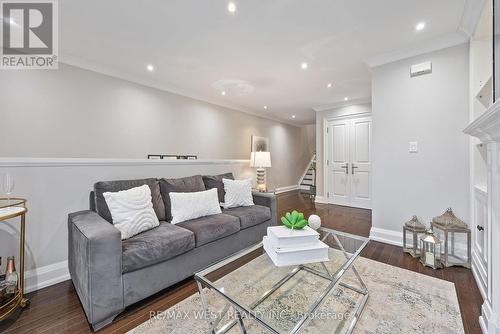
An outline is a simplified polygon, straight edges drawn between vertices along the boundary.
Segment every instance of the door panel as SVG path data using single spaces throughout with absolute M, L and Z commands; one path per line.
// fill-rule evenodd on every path
M 371 208 L 371 129 L 371 117 L 361 117 L 357 118 L 345 119 L 329 121 L 327 125 L 327 159 L 328 175 L 326 175 L 328 180 L 327 187 L 330 202 L 334 204 L 345 205 L 366 208 Z
M 370 162 L 370 125 L 369 121 L 359 121 L 361 122 L 354 121 L 353 124 L 354 150 L 353 159 L 351 160 L 358 162 Z
M 350 177 L 352 193 L 350 202 L 352 206 L 364 208 L 371 208 L 371 179 L 372 175 L 371 168 L 371 117 L 363 117 L 351 119 L 351 146 L 352 146 L 350 163 L 351 163 Z
M 348 176 L 349 148 L 349 123 L 346 119 L 332 122 L 328 126 L 328 147 L 330 147 L 327 159 L 327 165 L 329 173 L 328 195 L 331 201 L 337 204 L 344 205 L 348 205 L 350 201 L 350 182 Z

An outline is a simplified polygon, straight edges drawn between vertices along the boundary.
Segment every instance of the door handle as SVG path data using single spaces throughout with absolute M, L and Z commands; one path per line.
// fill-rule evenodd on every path
M 358 167 L 354 165 L 354 162 L 352 165 L 352 174 L 354 174 L 355 169 L 358 168 Z
M 345 166 L 341 166 L 341 168 L 344 168 L 347 175 L 348 173 L 348 163 L 346 163 Z
M 479 231 L 483 231 L 484 229 L 484 227 L 479 225 L 477 225 L 478 232 Z

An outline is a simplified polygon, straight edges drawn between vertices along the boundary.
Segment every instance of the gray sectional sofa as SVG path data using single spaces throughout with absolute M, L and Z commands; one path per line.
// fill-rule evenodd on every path
M 255 206 L 233 208 L 225 210 L 220 214 L 200 218 L 173 225 L 168 222 L 171 218 L 168 192 L 186 192 L 199 191 L 217 187 L 219 198 L 223 203 L 224 193 L 221 178 L 232 178 L 232 173 L 214 176 L 197 176 L 175 179 L 148 179 L 98 182 L 91 193 L 89 210 L 69 214 L 68 223 L 69 245 L 69 270 L 76 290 L 89 322 L 95 331 L 112 322 L 115 317 L 127 307 L 172 285 L 191 276 L 197 271 L 242 249 L 261 241 L 266 232 L 268 226 L 276 224 L 276 200 L 274 194 L 260 193 L 253 193 Z M 145 183 L 151 188 L 153 207 L 160 221 L 160 226 L 122 241 L 120 233 L 112 224 L 112 218 L 103 196 L 103 192 L 114 192 L 144 185 Z

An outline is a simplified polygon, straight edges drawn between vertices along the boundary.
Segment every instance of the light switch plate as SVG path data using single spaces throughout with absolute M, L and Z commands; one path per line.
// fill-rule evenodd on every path
M 410 141 L 409 144 L 409 153 L 417 153 L 418 151 L 418 142 L 416 141 Z

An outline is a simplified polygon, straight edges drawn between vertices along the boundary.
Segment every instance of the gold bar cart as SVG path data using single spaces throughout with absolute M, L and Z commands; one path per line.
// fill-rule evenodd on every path
M 27 306 L 29 302 L 24 295 L 24 272 L 25 250 L 25 226 L 27 209 L 26 206 L 26 199 L 18 198 L 0 198 L 0 223 L 4 223 L 5 221 L 13 218 L 20 217 L 20 250 L 19 254 L 18 281 L 18 286 L 17 290 L 11 298 L 9 298 L 0 304 L 0 322 L 7 319 L 19 309 Z

